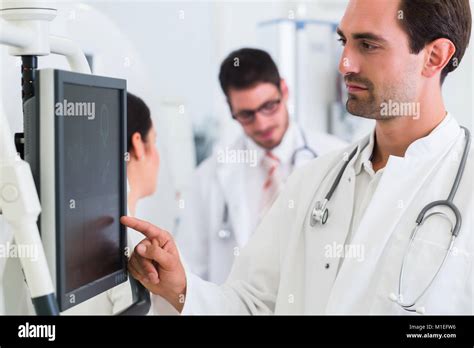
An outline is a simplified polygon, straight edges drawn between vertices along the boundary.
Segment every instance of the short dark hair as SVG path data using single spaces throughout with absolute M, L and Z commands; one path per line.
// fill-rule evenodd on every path
M 147 136 L 152 126 L 152 123 L 150 111 L 148 107 L 142 99 L 130 93 L 127 93 L 127 151 L 129 152 L 132 148 L 132 137 L 137 131 L 141 136 L 144 142 L 147 140 Z
M 401 0 L 400 9 L 402 17 L 399 17 L 403 29 L 408 35 L 411 53 L 417 54 L 429 43 L 440 38 L 446 38 L 453 42 L 456 49 L 450 63 L 446 65 L 441 74 L 441 84 L 443 83 L 446 76 L 452 71 L 456 69 L 462 58 L 469 43 L 471 31 L 471 13 L 469 0 Z
M 252 87 L 259 83 L 270 83 L 274 85 L 279 89 L 281 78 L 277 66 L 269 54 L 263 50 L 250 48 L 243 48 L 232 52 L 225 58 L 220 67 L 219 79 L 222 90 L 228 98 L 229 88 L 244 89 Z

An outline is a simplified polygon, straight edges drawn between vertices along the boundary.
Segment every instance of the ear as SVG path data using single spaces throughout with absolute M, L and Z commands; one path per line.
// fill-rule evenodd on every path
M 136 158 L 137 159 L 139 160 L 143 158 L 145 153 L 145 145 L 139 132 L 134 132 L 131 138 L 132 150 L 132 152 Z
M 280 81 L 280 88 L 282 95 L 283 100 L 286 101 L 288 100 L 289 94 L 288 86 L 285 80 L 285 79 L 282 78 Z
M 430 78 L 438 74 L 440 74 L 447 64 L 452 64 L 451 60 L 456 50 L 455 46 L 451 40 L 444 38 L 440 38 L 432 42 L 425 47 L 426 54 L 426 58 L 422 73 L 426 77 Z

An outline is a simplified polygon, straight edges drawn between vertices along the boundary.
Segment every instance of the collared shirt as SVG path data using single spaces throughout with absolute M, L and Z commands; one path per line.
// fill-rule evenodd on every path
M 377 188 L 384 171 L 384 167 L 375 172 L 372 165 L 371 159 L 375 143 L 375 130 L 371 133 L 368 145 L 360 152 L 354 163 L 355 178 L 354 203 L 351 226 L 346 238 L 345 245 L 351 244 L 355 234 Z M 448 124 L 452 120 L 452 116 L 448 113 L 444 119 L 428 136 L 418 139 L 408 146 L 405 156 L 410 154 L 416 148 L 422 147 L 428 141 L 435 136 L 437 132 Z M 340 261 L 339 268 L 341 267 L 343 260 Z
M 355 176 L 354 206 L 351 224 L 351 227 L 346 240 L 346 244 L 350 243 L 353 235 L 357 229 L 364 214 L 370 202 L 377 187 L 384 170 L 383 168 L 375 172 L 372 165 L 371 159 L 375 143 L 375 132 L 372 132 L 368 145 L 361 151 L 354 164 Z
M 246 146 L 248 151 L 255 151 L 256 155 L 256 166 L 252 167 L 250 165 L 244 174 L 245 176 L 246 190 L 245 195 L 249 212 L 250 210 L 249 218 L 253 220 L 250 226 L 252 226 L 251 231 L 255 229 L 261 218 L 257 212 L 259 211 L 263 193 L 263 186 L 267 177 L 268 173 L 262 166 L 262 160 L 267 150 L 258 145 L 250 138 L 246 136 Z M 302 146 L 304 142 L 297 125 L 293 122 L 290 122 L 287 130 L 281 142 L 278 146 L 271 150 L 271 153 L 279 159 L 280 163 L 278 167 L 278 178 L 284 182 L 292 171 L 291 159 L 296 149 Z

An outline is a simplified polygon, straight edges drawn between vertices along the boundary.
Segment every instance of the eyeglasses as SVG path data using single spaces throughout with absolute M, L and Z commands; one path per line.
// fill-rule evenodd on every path
M 281 98 L 277 98 L 279 99 L 271 100 L 266 102 L 261 106 L 257 109 L 253 110 L 244 110 L 237 112 L 239 113 L 232 114 L 232 117 L 241 123 L 241 124 L 246 125 L 251 124 L 255 119 L 257 112 L 265 116 L 271 116 L 277 111 L 279 107 L 281 102 Z

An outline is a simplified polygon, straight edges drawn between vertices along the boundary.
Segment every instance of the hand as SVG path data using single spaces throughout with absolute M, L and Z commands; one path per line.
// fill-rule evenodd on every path
M 151 292 L 164 298 L 180 312 L 181 312 L 184 305 L 184 298 L 186 291 L 186 278 L 184 268 L 181 262 L 176 245 L 172 237 L 168 232 L 157 227 L 147 222 L 127 216 L 123 216 L 120 220 L 122 224 L 126 226 L 142 233 L 146 238 L 136 246 L 129 260 L 128 269 L 131 275 L 140 282 Z

